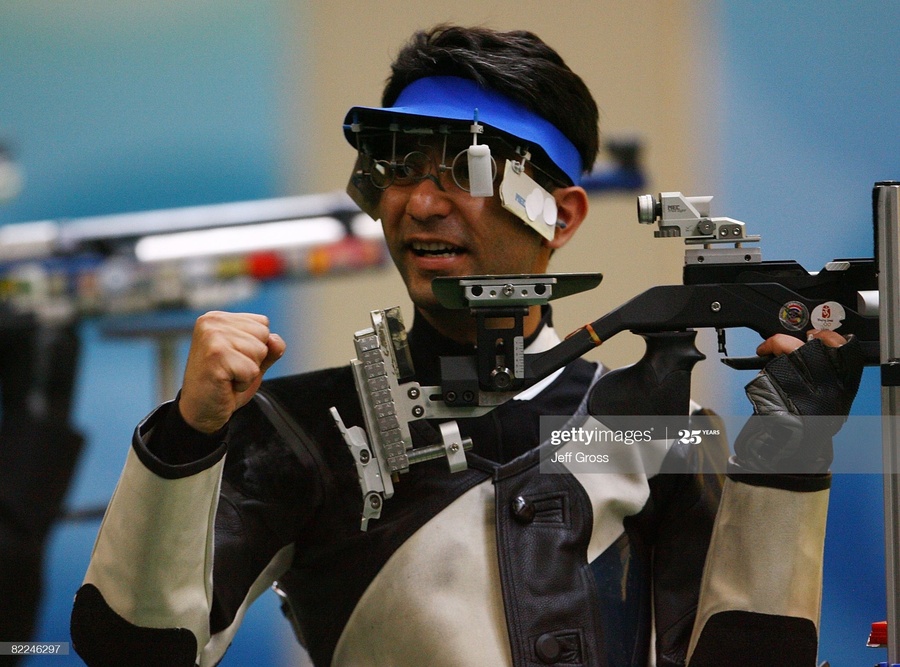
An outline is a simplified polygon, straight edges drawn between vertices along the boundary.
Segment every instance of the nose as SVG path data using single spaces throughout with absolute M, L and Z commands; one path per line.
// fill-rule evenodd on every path
M 451 195 L 441 184 L 439 177 L 429 173 L 425 178 L 408 187 L 409 197 L 406 207 L 406 212 L 413 218 L 424 221 L 447 216 L 451 212 L 453 204 Z

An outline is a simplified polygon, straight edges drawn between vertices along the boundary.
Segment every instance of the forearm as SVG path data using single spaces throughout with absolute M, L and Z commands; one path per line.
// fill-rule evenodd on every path
M 97 590 L 111 612 L 135 628 L 184 628 L 192 634 L 196 647 L 203 647 L 209 640 L 209 617 L 212 600 L 212 575 L 214 523 L 225 451 L 224 445 L 200 460 L 180 465 L 168 465 L 150 455 L 146 445 L 165 410 L 164 406 L 137 429 L 123 472 L 101 527 L 83 586 Z M 73 618 L 73 638 L 78 648 L 80 643 L 94 644 L 90 626 L 78 624 L 79 614 L 90 613 L 76 602 Z
M 693 667 L 737 662 L 746 666 L 780 664 L 811 666 L 816 665 L 825 531 L 832 456 L 832 438 L 845 421 L 862 377 L 863 357 L 859 341 L 819 331 L 812 341 L 774 359 L 745 388 L 755 411 L 736 439 L 725 492 L 719 508 L 704 571 L 698 614 L 691 643 L 689 664 Z M 776 336 L 760 346 L 760 354 L 776 351 L 781 344 Z
M 129 655 L 141 654 L 144 663 L 170 666 L 215 665 L 225 653 L 249 605 L 288 569 L 293 557 L 295 529 L 314 505 L 304 492 L 317 493 L 313 485 L 305 483 L 307 473 L 284 443 L 272 436 L 271 427 L 257 408 L 249 406 L 234 417 L 228 429 L 227 444 L 182 428 L 181 420 L 173 420 L 173 404 L 164 405 L 138 427 L 119 483 L 101 528 L 84 584 L 77 596 L 71 620 L 74 646 L 89 665 L 129 664 Z M 291 477 L 292 495 L 276 494 L 260 498 L 253 490 L 271 469 Z M 230 477 L 224 453 L 240 461 L 246 457 L 248 447 L 257 452 L 252 466 L 237 465 L 241 472 Z M 268 433 L 257 442 L 251 434 Z
M 735 660 L 746 665 L 786 664 L 815 665 L 823 564 L 824 539 L 830 480 L 828 476 L 795 477 L 776 487 L 728 479 L 717 515 L 702 582 L 698 612 L 690 645 L 688 664 L 693 667 L 721 664 L 726 660 Z

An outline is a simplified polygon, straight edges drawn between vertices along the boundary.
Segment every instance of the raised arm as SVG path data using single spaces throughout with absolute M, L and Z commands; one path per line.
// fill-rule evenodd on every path
M 745 388 L 754 408 L 754 415 L 737 437 L 703 575 L 699 606 L 688 658 L 690 667 L 698 667 L 733 663 L 750 666 L 784 664 L 812 667 L 816 664 L 825 530 L 832 455 L 832 438 L 843 425 L 860 382 L 864 358 L 858 342 L 830 332 L 814 332 L 803 346 L 788 337 L 776 336 L 761 345 L 758 353 L 779 355 Z
M 284 340 L 269 331 L 267 318 L 259 315 L 212 312 L 200 317 L 196 323 L 179 400 L 161 405 L 136 430 L 123 472 L 101 527 L 83 585 L 77 594 L 72 616 L 72 644 L 89 665 L 214 665 L 221 659 L 236 630 L 245 607 L 289 566 L 293 553 L 290 538 L 272 526 L 297 524 L 285 518 L 294 505 L 281 499 L 259 501 L 240 486 L 223 479 L 226 450 L 238 457 L 249 439 L 263 440 L 264 449 L 299 466 L 289 451 L 268 442 L 265 427 L 247 430 L 246 424 L 267 424 L 255 405 L 245 407 L 259 387 L 266 370 L 284 353 Z

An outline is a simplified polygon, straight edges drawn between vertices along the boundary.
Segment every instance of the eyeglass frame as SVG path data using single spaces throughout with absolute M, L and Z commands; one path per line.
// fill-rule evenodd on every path
M 360 132 L 356 134 L 358 157 L 356 176 L 364 176 L 375 189 L 382 192 L 396 184 L 396 170 L 403 167 L 406 159 L 414 153 L 421 153 L 437 170 L 435 181 L 440 186 L 440 174 L 450 170 L 455 185 L 467 193 L 470 189 L 461 184 L 454 170 L 458 160 L 469 149 L 463 148 L 455 157 L 450 165 L 446 165 L 446 152 L 448 139 L 452 133 L 458 136 L 471 135 L 466 129 L 453 129 L 446 125 L 441 125 L 436 128 L 420 127 L 403 128 L 394 123 L 380 133 L 381 137 L 388 131 L 391 135 L 391 160 L 375 158 L 371 150 L 364 146 Z M 536 182 L 549 191 L 562 187 L 569 187 L 570 183 L 542 168 L 533 162 L 528 147 L 519 144 L 515 146 L 505 135 L 493 133 L 482 138 L 482 143 L 499 143 L 510 150 L 518 159 L 507 158 L 518 164 L 517 169 L 523 169 L 527 162 L 534 170 L 533 176 Z M 432 136 L 437 133 L 443 135 L 443 145 L 440 163 L 436 163 L 436 158 L 423 151 L 412 150 L 405 154 L 402 162 L 397 162 L 396 147 L 397 136 L 402 134 L 412 136 Z M 371 165 L 388 165 L 394 174 L 385 186 L 378 183 L 371 170 Z M 496 182 L 499 172 L 496 159 L 492 153 L 492 180 Z M 404 185 L 418 183 L 432 175 L 430 171 Z M 511 137 L 516 143 L 520 140 Z M 378 135 L 370 134 L 369 138 Z

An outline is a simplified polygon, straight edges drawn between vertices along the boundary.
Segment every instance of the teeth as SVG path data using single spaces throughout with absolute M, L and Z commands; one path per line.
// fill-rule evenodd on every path
M 418 253 L 424 253 L 436 255 L 451 255 L 459 252 L 460 248 L 449 244 L 437 242 L 413 242 L 411 245 L 413 250 Z

